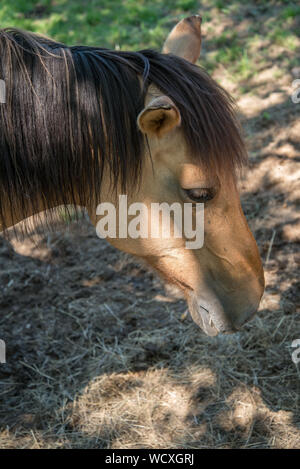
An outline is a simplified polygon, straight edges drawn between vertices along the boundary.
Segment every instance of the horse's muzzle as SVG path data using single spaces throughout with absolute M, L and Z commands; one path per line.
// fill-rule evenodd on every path
M 225 334 L 229 334 L 237 332 L 240 328 L 254 316 L 259 306 L 259 301 L 254 305 L 249 306 L 238 314 L 234 314 L 230 311 L 229 313 L 225 311 L 222 305 L 216 300 L 208 302 L 197 298 L 193 292 L 188 299 L 189 310 L 194 321 L 208 336 L 215 336 L 220 333 Z

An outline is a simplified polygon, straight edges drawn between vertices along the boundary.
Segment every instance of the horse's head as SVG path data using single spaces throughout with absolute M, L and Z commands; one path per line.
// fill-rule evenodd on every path
M 209 334 L 234 331 L 253 315 L 257 308 L 264 288 L 263 271 L 257 247 L 242 211 L 235 181 L 235 168 L 245 160 L 246 151 L 240 134 L 231 100 L 227 93 L 201 69 L 193 64 L 199 56 L 201 43 L 201 18 L 195 15 L 180 22 L 171 32 L 165 43 L 162 54 L 149 50 L 138 52 L 111 51 L 85 46 L 67 47 L 50 40 L 17 30 L 0 30 L 0 69 L 6 70 L 7 103 L 0 108 L 0 200 L 0 231 L 40 211 L 68 204 L 87 207 L 93 221 L 102 213 L 103 206 L 95 210 L 98 199 L 112 210 L 112 231 L 106 236 L 117 248 L 143 258 L 184 293 L 194 320 Z M 156 210 L 158 204 L 164 204 L 163 214 Z M 31 118 L 26 119 L 29 104 Z
M 175 201 L 183 210 L 175 221 L 175 211 L 170 219 L 173 226 L 170 236 L 157 236 L 131 237 L 112 239 L 111 243 L 123 250 L 143 258 L 163 275 L 165 279 L 176 285 L 184 292 L 193 319 L 208 335 L 214 335 L 220 332 L 234 332 L 256 312 L 264 289 L 264 279 L 262 265 L 256 243 L 250 231 L 242 210 L 234 176 L 216 165 L 214 169 L 205 164 L 206 155 L 202 155 L 202 160 L 197 160 L 191 153 L 185 137 L 180 106 L 154 85 L 149 85 L 144 108 L 138 117 L 137 123 L 147 142 L 145 146 L 145 163 L 142 170 L 141 183 L 132 196 L 128 196 L 127 205 L 140 201 L 149 209 L 147 219 L 143 218 L 144 225 L 150 228 L 152 214 L 151 204 L 164 202 L 172 205 Z M 195 62 L 200 54 L 201 36 L 201 17 L 194 16 L 180 22 L 171 32 L 164 46 L 163 52 L 177 55 L 191 62 Z M 184 224 L 189 222 L 184 217 L 184 207 L 186 203 L 204 203 L 204 243 L 194 244 L 193 248 L 187 248 L 188 239 L 185 233 L 180 237 L 175 236 L 176 224 Z M 224 120 L 218 120 L 218 112 L 223 112 L 216 101 L 216 119 L 214 123 L 208 110 L 204 110 L 202 127 L 206 125 L 213 138 L 221 139 L 224 134 L 224 153 L 228 152 L 231 128 L 218 128 L 216 137 L 210 127 L 221 125 Z M 192 211 L 193 226 L 200 230 L 199 222 L 195 206 Z M 162 216 L 153 223 L 157 226 L 162 223 Z M 197 127 L 198 121 L 184 124 Z M 237 148 L 232 143 L 232 153 Z M 206 119 L 210 121 L 203 124 Z

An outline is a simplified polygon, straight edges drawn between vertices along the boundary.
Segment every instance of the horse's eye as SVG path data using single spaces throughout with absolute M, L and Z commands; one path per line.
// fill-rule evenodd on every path
M 197 188 L 193 189 L 183 189 L 188 198 L 195 202 L 200 203 L 204 203 L 209 201 L 212 200 L 215 195 L 215 193 L 214 189 L 210 188 Z

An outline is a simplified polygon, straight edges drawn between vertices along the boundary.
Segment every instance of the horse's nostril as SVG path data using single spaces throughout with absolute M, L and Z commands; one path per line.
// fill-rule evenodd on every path
M 231 328 L 225 328 L 220 330 L 221 333 L 224 334 L 232 334 L 238 332 L 239 329 L 233 327 Z
M 252 320 L 252 319 L 255 315 L 256 314 L 256 310 L 247 317 L 246 318 L 242 323 L 240 327 L 244 326 L 245 324 L 251 320 Z
M 243 314 L 239 317 L 238 317 L 236 321 L 234 321 L 234 327 L 238 330 L 241 328 L 254 317 L 257 311 L 257 308 L 251 308 L 251 310 L 249 310 Z

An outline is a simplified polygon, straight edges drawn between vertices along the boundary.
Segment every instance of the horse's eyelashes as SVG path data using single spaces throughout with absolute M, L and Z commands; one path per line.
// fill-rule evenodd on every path
M 215 192 L 213 188 L 196 188 L 192 189 L 183 189 L 184 192 L 189 199 L 195 202 L 202 203 L 208 202 L 209 201 L 213 199 L 215 195 Z

